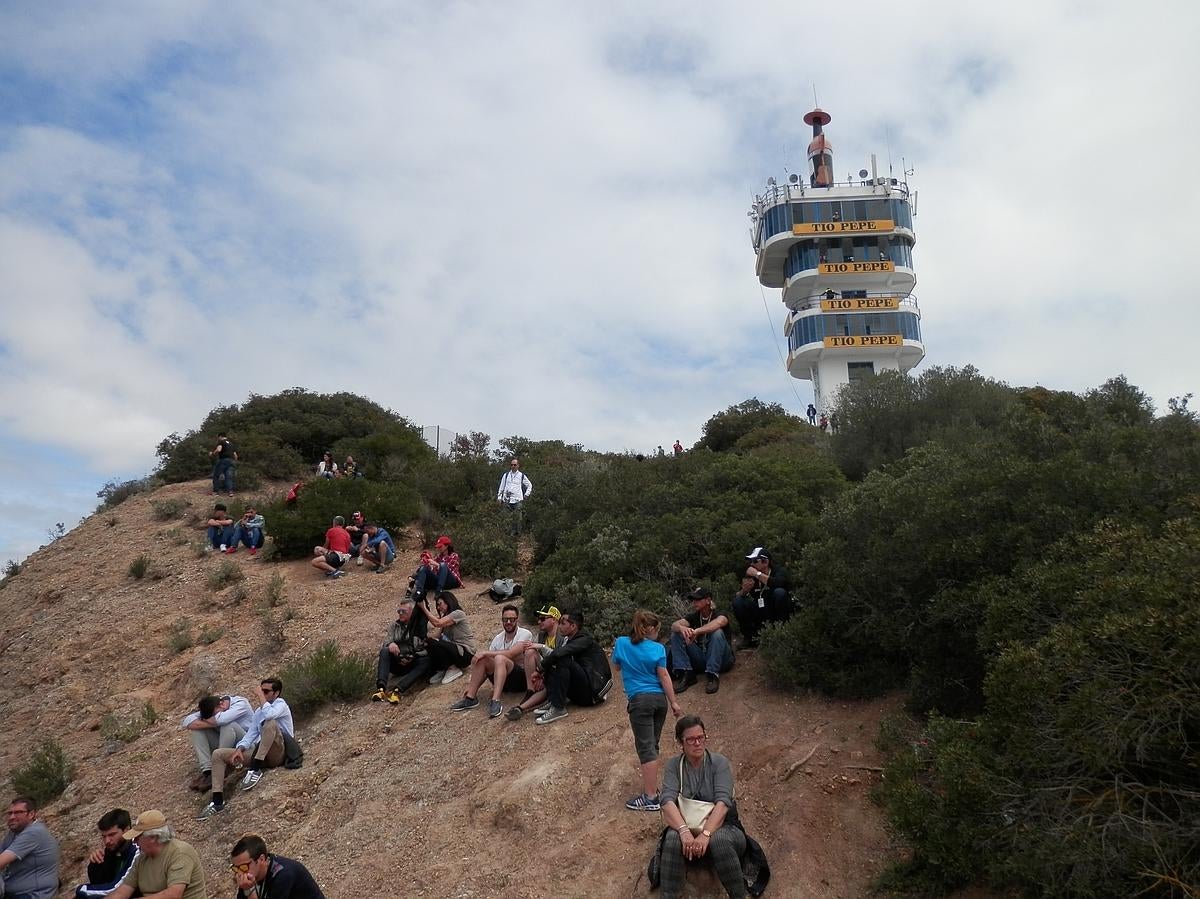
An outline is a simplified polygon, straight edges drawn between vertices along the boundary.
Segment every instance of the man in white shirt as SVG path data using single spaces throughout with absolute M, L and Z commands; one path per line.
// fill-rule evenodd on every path
M 450 707 L 454 711 L 466 711 L 480 706 L 476 693 L 489 676 L 493 682 L 489 711 L 489 718 L 499 717 L 504 711 L 499 697 L 506 686 L 511 690 L 526 690 L 525 672 L 521 662 L 523 651 L 532 644 L 533 637 L 532 632 L 518 624 L 519 614 L 516 605 L 508 604 L 502 608 L 501 617 L 502 631 L 494 637 L 487 651 L 476 653 L 471 663 L 469 683 L 462 698 Z
M 281 696 L 283 684 L 278 678 L 268 678 L 261 681 L 259 688 L 261 704 L 254 712 L 250 726 L 234 748 L 219 748 L 212 753 L 212 800 L 199 816 L 202 821 L 222 811 L 225 807 L 223 791 L 226 765 L 240 766 L 247 761 L 248 769 L 242 781 L 242 790 L 252 790 L 261 779 L 265 768 L 280 767 L 290 755 L 298 754 L 294 736 L 294 725 L 291 710 Z
M 203 792 L 212 789 L 211 766 L 212 753 L 219 748 L 233 748 L 250 727 L 253 719 L 253 710 L 248 700 L 242 697 L 228 695 L 216 696 L 210 695 L 200 699 L 197 710 L 184 718 L 181 727 L 189 732 L 200 771 L 191 783 L 191 789 Z
M 532 492 L 532 484 L 526 475 L 520 471 L 520 464 L 518 458 L 512 458 L 509 464 L 509 469 L 501 478 L 497 494 L 497 501 L 508 507 L 511 516 L 512 526 L 512 533 L 515 537 L 520 534 L 521 516 L 521 510 L 523 502 Z

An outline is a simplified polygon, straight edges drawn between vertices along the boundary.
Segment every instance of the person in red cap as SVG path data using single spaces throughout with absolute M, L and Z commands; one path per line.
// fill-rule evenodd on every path
M 435 548 L 439 554 L 435 557 L 427 551 L 422 552 L 418 571 L 411 577 L 406 597 L 411 596 L 418 604 L 422 601 L 431 582 L 435 596 L 446 590 L 461 587 L 460 558 L 453 546 L 451 539 L 446 535 L 440 535 L 436 542 Z

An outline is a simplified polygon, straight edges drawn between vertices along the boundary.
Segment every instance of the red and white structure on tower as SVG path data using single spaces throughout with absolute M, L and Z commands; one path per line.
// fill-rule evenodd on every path
M 814 133 L 807 152 L 810 168 L 806 181 L 793 173 L 783 185 L 770 178 L 764 193 L 756 196 L 750 213 L 758 279 L 765 288 L 780 288 L 788 313 L 783 332 L 788 341 L 787 367 L 792 376 L 812 382 L 817 410 L 826 411 L 843 385 L 886 370 L 909 371 L 921 361 L 925 353 L 921 338 L 919 306 L 912 292 L 916 282 L 911 251 L 915 242 L 912 200 L 906 180 L 877 174 L 874 155 L 868 168 L 842 182 L 834 180 L 832 147 L 822 130 L 832 117 L 817 107 L 803 117 Z

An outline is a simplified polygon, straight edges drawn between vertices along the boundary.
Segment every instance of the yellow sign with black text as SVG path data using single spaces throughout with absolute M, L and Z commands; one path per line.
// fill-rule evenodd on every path
M 822 300 L 820 304 L 822 311 L 844 312 L 851 311 L 886 310 L 894 310 L 898 309 L 900 297 L 896 296 L 881 296 L 876 297 Z
M 895 222 L 891 220 L 868 220 L 864 221 L 843 221 L 794 224 L 791 232 L 796 236 L 818 234 L 841 234 L 887 232 L 895 229 Z
M 895 271 L 895 264 L 891 261 L 880 261 L 876 262 L 854 262 L 832 263 L 820 263 L 818 269 L 820 274 L 836 275 L 853 274 L 882 273 Z
M 880 346 L 903 346 L 903 337 L 898 334 L 887 334 L 885 335 L 873 335 L 857 337 L 844 336 L 824 337 L 823 344 L 825 348 L 873 347 Z

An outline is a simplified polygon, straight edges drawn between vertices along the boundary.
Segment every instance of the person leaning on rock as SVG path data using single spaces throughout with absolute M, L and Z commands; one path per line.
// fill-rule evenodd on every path
M 58 892 L 60 850 L 58 843 L 42 821 L 38 820 L 38 806 L 32 798 L 18 797 L 11 802 L 7 812 L 8 832 L 0 843 L 0 877 L 10 899 L 52 899 Z
M 233 749 L 217 749 L 212 754 L 212 799 L 198 817 L 204 820 L 224 810 L 224 776 L 227 765 L 240 766 L 245 762 L 248 768 L 242 781 L 242 791 L 252 790 L 262 778 L 265 769 L 283 766 L 299 767 L 302 754 L 294 736 L 294 725 L 291 710 L 281 696 L 283 685 L 278 678 L 262 679 L 259 688 L 261 704 L 254 713 L 250 727 Z
M 140 814 L 123 836 L 137 845 L 138 853 L 129 869 L 115 890 L 107 896 L 111 899 L 129 899 L 136 895 L 161 899 L 207 899 L 206 881 L 199 855 L 191 845 L 177 838 L 160 810 L 147 810 Z
M 253 719 L 253 710 L 249 701 L 243 697 L 230 695 L 201 697 L 197 710 L 184 718 L 181 727 L 189 732 L 200 770 L 189 787 L 194 790 L 203 791 L 212 789 L 211 769 L 213 752 L 220 748 L 233 748 L 251 726 Z
M 128 811 L 119 808 L 111 810 L 101 817 L 96 825 L 101 837 L 101 845 L 88 856 L 87 882 L 77 887 L 74 894 L 77 899 L 95 899 L 109 895 L 117 886 L 129 869 L 137 853 L 137 847 L 125 837 L 125 832 L 131 828 L 131 817 Z
M 247 832 L 236 842 L 231 851 L 231 868 L 237 887 L 236 899 L 325 899 L 324 895 L 311 874 L 303 864 L 295 860 L 268 852 L 265 842 L 261 836 Z

